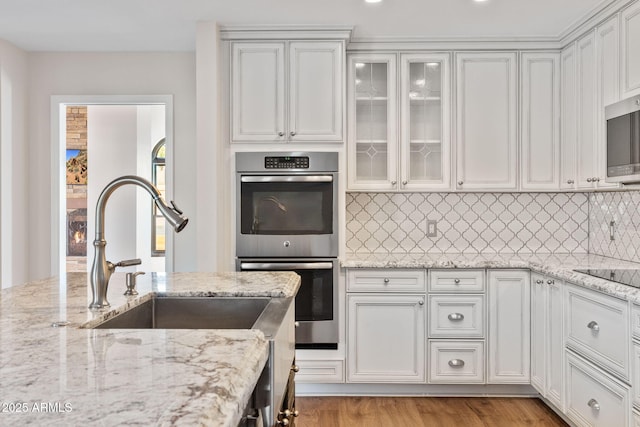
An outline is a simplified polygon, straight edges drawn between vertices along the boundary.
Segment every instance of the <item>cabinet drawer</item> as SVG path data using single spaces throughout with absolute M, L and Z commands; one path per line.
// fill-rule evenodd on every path
M 442 341 L 430 340 L 429 343 L 430 366 L 429 371 L 429 383 L 484 383 L 484 343 L 481 341 Z
M 426 274 L 425 270 L 419 269 L 349 269 L 347 273 L 347 292 L 410 292 L 417 293 L 426 291 Z
M 465 293 L 476 292 L 484 292 L 485 289 L 484 270 L 470 270 L 449 269 L 445 270 L 430 270 L 429 292 L 461 292 Z
M 566 368 L 567 382 L 567 407 L 566 412 L 569 418 L 580 426 L 601 426 L 605 427 L 616 426 L 629 426 L 630 419 L 629 391 L 628 387 L 603 371 L 568 351 Z
M 629 316 L 627 302 L 605 295 L 574 286 L 566 286 L 566 309 L 565 334 L 567 345 L 578 353 L 595 362 L 602 368 L 620 376 L 623 380 L 628 380 L 630 375 L 630 365 L 629 361 L 630 347 Z
M 640 413 L 634 410 L 633 413 L 633 424 L 631 424 L 635 427 L 640 427 Z
M 429 295 L 429 338 L 480 338 L 484 337 L 484 295 Z
M 297 383 L 344 383 L 344 360 L 301 360 L 297 359 L 294 363 L 298 366 L 299 370 L 296 374 L 295 379 Z

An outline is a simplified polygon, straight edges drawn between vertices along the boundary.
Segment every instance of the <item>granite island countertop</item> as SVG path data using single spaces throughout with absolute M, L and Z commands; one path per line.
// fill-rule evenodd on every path
M 640 264 L 591 254 L 551 254 L 547 253 L 529 254 L 498 253 L 490 254 L 473 254 L 451 253 L 426 254 L 412 253 L 408 254 L 388 253 L 347 253 L 341 260 L 341 267 L 348 268 L 422 268 L 431 269 L 454 268 L 465 268 L 528 269 L 588 288 L 640 304 L 640 289 L 615 282 L 598 278 L 573 271 L 575 269 L 640 269 Z
M 81 329 L 80 325 L 103 317 L 110 309 L 93 312 L 87 308 L 92 298 L 86 273 L 70 273 L 65 277 L 40 280 L 0 291 L 0 425 L 179 425 L 236 426 L 268 358 L 268 341 L 259 330 L 135 330 Z M 124 297 L 124 272 L 112 275 L 108 297 L 112 309 L 122 310 L 156 293 L 180 295 L 294 297 L 300 284 L 300 277 L 294 273 L 247 272 L 233 273 L 153 273 L 138 277 L 138 297 Z M 51 327 L 57 321 L 70 322 L 66 327 Z

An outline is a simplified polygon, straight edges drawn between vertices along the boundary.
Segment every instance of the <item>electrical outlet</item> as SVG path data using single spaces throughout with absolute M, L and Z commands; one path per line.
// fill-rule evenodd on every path
M 427 225 L 426 236 L 429 237 L 437 237 L 437 221 L 435 220 L 427 220 Z

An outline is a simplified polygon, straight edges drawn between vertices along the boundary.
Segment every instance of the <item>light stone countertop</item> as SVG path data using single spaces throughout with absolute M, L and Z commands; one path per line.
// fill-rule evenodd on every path
M 8 288 L 0 292 L 0 425 L 99 425 L 103 426 L 122 425 L 236 426 L 268 358 L 268 342 L 261 331 L 254 330 L 135 330 L 79 329 L 81 324 L 102 318 L 107 310 L 93 313 L 87 309 L 91 296 L 86 273 L 69 273 L 65 279 L 53 278 Z M 122 310 L 129 305 L 135 305 L 155 293 L 181 295 L 293 297 L 299 288 L 300 278 L 294 273 L 243 272 L 239 273 L 156 273 L 138 276 L 139 297 L 124 297 L 124 272 L 112 275 L 108 296 L 112 309 Z M 69 326 L 54 328 L 50 324 L 64 320 L 70 322 Z
M 615 282 L 594 277 L 573 271 L 575 269 L 640 269 L 640 264 L 591 254 L 510 254 L 506 253 L 492 254 L 462 254 L 458 253 L 426 254 L 361 253 L 356 254 L 347 254 L 341 258 L 341 266 L 345 268 L 424 268 L 428 269 L 451 268 L 465 268 L 528 269 L 604 293 L 640 304 L 640 289 Z

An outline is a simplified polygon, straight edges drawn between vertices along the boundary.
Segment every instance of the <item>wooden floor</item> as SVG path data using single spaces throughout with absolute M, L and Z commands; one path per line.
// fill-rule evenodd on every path
M 533 426 L 550 427 L 568 425 L 541 401 L 533 398 L 449 398 L 413 397 L 296 397 L 296 407 L 300 414 L 296 421 L 295 427 L 397 427 L 401 426 L 456 427 L 493 426 L 504 427 Z

